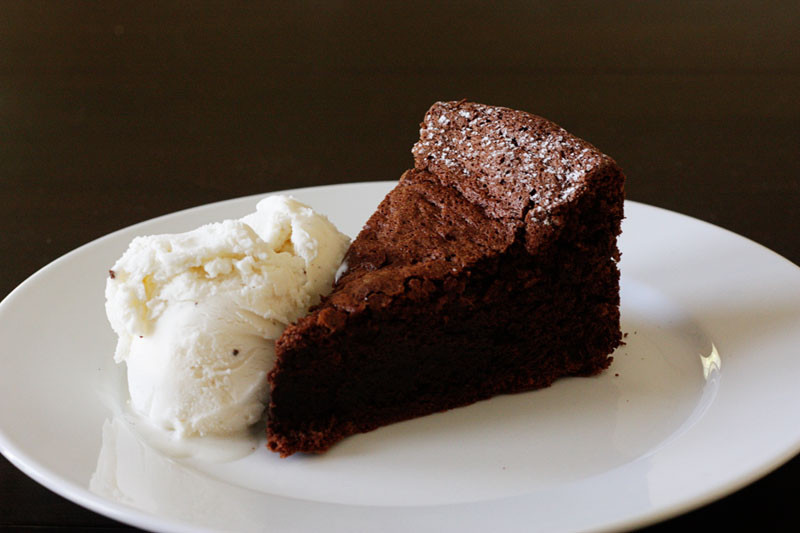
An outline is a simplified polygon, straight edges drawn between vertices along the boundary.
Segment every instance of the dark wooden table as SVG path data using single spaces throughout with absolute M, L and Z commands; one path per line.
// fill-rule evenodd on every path
M 761 243 L 800 264 L 800 10 L 797 3 L 629 2 L 393 3 L 319 1 L 259 5 L 197 2 L 148 4 L 0 2 L 0 298 L 48 262 L 80 245 L 124 226 L 183 208 L 254 193 L 320 184 L 395 179 L 411 164 L 410 150 L 424 111 L 434 100 L 463 98 L 524 109 L 550 118 L 614 156 L 626 171 L 628 197 L 712 222 Z M 795 496 L 800 488 L 800 461 L 796 458 L 760 481 L 705 507 L 652 528 L 660 530 L 758 525 L 766 530 L 796 527 Z M 83 509 L 46 490 L 0 458 L 0 529 L 126 529 L 123 525 Z

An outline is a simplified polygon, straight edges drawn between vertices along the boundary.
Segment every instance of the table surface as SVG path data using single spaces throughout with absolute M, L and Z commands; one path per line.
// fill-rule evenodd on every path
M 88 241 L 128 225 L 180 209 L 239 196 L 311 185 L 394 179 L 412 164 L 410 151 L 424 110 L 435 100 L 467 98 L 526 110 L 548 117 L 612 155 L 626 171 L 628 198 L 691 215 L 737 232 L 800 264 L 800 4 L 709 2 L 498 3 L 358 2 L 316 2 L 246 4 L 193 2 L 157 4 L 0 2 L 0 298 L 48 262 Z M 715 503 L 651 528 L 655 530 L 751 524 L 767 529 L 787 529 L 800 483 L 800 459 L 796 458 L 765 478 Z M 81 508 L 44 489 L 0 457 L 0 528 L 127 529 L 124 525 Z

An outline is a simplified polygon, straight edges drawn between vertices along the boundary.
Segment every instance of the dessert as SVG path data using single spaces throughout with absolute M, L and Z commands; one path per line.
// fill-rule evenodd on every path
M 258 203 L 256 212 L 243 218 L 205 225 L 188 233 L 137 237 L 109 272 L 106 288 L 106 313 L 119 338 L 114 359 L 125 362 L 132 409 L 159 427 L 173 432 L 176 437 L 196 435 L 230 435 L 243 430 L 261 418 L 268 393 L 267 374 L 274 362 L 274 343 L 286 325 L 295 320 L 328 291 L 350 241 L 323 216 L 291 198 L 273 195 Z
M 349 434 L 368 431 L 387 424 L 464 405 L 497 395 L 545 387 L 561 376 L 594 375 L 609 366 L 611 352 L 620 344 L 618 251 L 616 241 L 623 213 L 623 174 L 613 160 L 548 120 L 519 111 L 461 101 L 434 103 L 421 124 L 420 139 L 413 148 L 415 166 L 386 197 L 347 251 L 345 266 L 332 291 L 312 312 L 287 328 L 276 343 L 277 359 L 269 377 L 271 391 L 268 421 L 268 448 L 285 456 L 298 452 L 322 452 Z

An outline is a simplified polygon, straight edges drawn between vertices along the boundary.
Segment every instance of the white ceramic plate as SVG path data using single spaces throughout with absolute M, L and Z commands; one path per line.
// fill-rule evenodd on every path
M 627 344 L 615 353 L 612 367 L 599 377 L 565 379 L 544 390 L 503 397 L 348 438 L 323 456 L 280 459 L 262 446 L 244 459 L 226 463 L 170 460 L 141 442 L 108 404 L 121 370 L 111 362 L 115 339 L 104 316 L 103 291 L 108 268 L 135 235 L 189 230 L 205 222 L 238 217 L 253 210 L 258 197 L 248 197 L 188 210 L 133 226 L 88 244 L 43 268 L 9 295 L 0 307 L 0 452 L 41 484 L 85 507 L 138 527 L 169 531 L 223 530 L 299 531 L 553 531 L 636 527 L 678 514 L 734 491 L 787 461 L 800 449 L 800 395 L 796 386 L 800 373 L 800 268 L 755 243 L 698 220 L 628 201 L 622 240 L 622 318 Z M 290 192 L 331 218 L 344 231 L 354 236 L 393 182 L 314 187 Z

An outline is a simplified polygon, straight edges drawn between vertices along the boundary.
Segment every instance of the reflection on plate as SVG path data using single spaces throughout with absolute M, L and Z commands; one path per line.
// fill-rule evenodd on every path
M 463 531 L 544 529 L 549 531 L 637 526 L 673 515 L 735 490 L 790 458 L 800 448 L 800 427 L 784 422 L 800 415 L 800 399 L 793 384 L 800 369 L 795 347 L 800 341 L 800 269 L 766 249 L 719 228 L 669 212 L 629 201 L 622 240 L 622 318 L 626 344 L 615 352 L 612 367 L 599 377 L 562 379 L 548 389 L 492 399 L 475 405 L 398 424 L 346 439 L 324 456 L 279 458 L 260 445 L 246 457 L 228 462 L 170 458 L 149 446 L 113 401 L 121 380 L 111 359 L 115 340 L 102 311 L 105 272 L 135 234 L 185 231 L 203 223 L 240 216 L 252 210 L 258 198 L 250 197 L 189 210 L 128 228 L 80 248 L 37 273 L 0 304 L 0 401 L 19 406 L 12 412 L 0 412 L 0 449 L 20 468 L 46 486 L 88 508 L 143 528 L 162 530 L 216 529 L 298 531 L 373 529 Z M 344 232 L 354 235 L 393 183 L 384 182 L 301 189 L 291 193 L 331 218 Z

